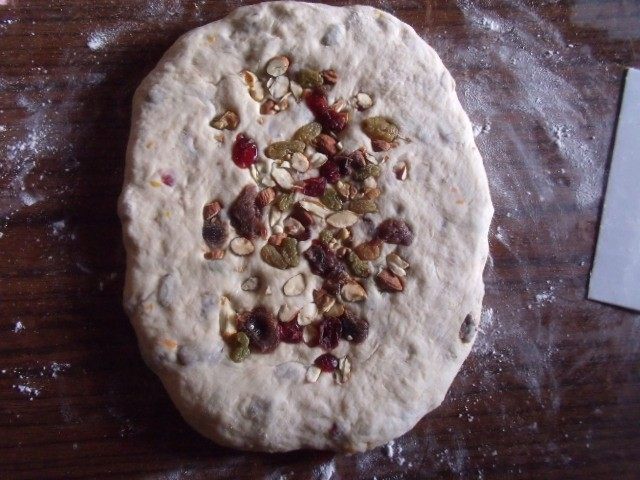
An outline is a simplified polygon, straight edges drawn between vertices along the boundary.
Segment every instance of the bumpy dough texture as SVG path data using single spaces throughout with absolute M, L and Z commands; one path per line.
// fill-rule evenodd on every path
M 125 179 L 119 206 L 128 258 L 124 303 L 134 325 L 144 359 L 160 378 L 184 418 L 199 432 L 223 445 L 252 450 L 284 451 L 305 448 L 364 451 L 404 434 L 427 413 L 439 405 L 473 344 L 460 341 L 460 328 L 467 313 L 479 320 L 484 289 L 482 275 L 488 251 L 487 234 L 493 210 L 482 160 L 474 143 L 471 125 L 456 96 L 455 83 L 435 52 L 408 26 L 387 13 L 368 7 L 337 7 L 289 2 L 278 2 L 240 8 L 226 18 L 191 31 L 179 39 L 136 91 Z M 221 198 L 228 207 L 243 185 L 253 183 L 248 170 L 238 169 L 230 160 L 230 146 L 236 132 L 246 132 L 263 148 L 271 141 L 289 138 L 297 127 L 313 119 L 303 103 L 259 123 L 258 105 L 249 96 L 239 73 L 245 69 L 260 71 L 271 57 L 282 54 L 292 56 L 295 67 L 334 68 L 341 77 L 330 98 L 349 98 L 361 91 L 373 94 L 376 103 L 370 111 L 355 114 L 342 140 L 347 151 L 370 144 L 359 126 L 363 118 L 381 114 L 395 121 L 404 137 L 411 139 L 392 151 L 379 183 L 384 192 L 379 219 L 395 216 L 405 217 L 415 233 L 414 245 L 397 249 L 411 264 L 405 293 L 390 295 L 370 287 L 368 300 L 356 307 L 372 326 L 367 342 L 356 346 L 342 340 L 337 355 L 351 354 L 353 369 L 350 381 L 340 386 L 326 373 L 315 383 L 304 382 L 305 369 L 322 350 L 299 345 L 281 344 L 272 355 L 253 355 L 241 364 L 233 363 L 219 333 L 219 298 L 226 294 L 239 309 L 249 309 L 260 302 L 276 311 L 288 298 L 281 293 L 282 284 L 296 272 L 309 272 L 306 260 L 293 270 L 280 271 L 263 264 L 257 250 L 242 270 L 244 260 L 229 253 L 220 262 L 203 259 L 202 206 L 213 198 Z M 238 131 L 227 133 L 224 145 L 216 141 L 209 120 L 229 108 L 238 111 L 241 121 Z M 258 273 L 273 287 L 271 297 L 240 290 L 241 281 Z M 391 167 L 402 160 L 410 165 L 408 181 L 396 181 Z M 320 278 L 311 276 L 304 296 L 296 298 L 298 305 L 312 302 L 312 290 Z M 164 172 L 172 172 L 176 180 L 174 187 L 150 185 Z

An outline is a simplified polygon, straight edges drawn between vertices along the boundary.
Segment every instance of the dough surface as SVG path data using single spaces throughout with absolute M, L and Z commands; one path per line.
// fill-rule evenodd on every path
M 487 234 L 493 211 L 486 176 L 469 121 L 455 94 L 455 83 L 435 52 L 408 26 L 386 12 L 363 6 L 341 7 L 289 2 L 275 2 L 240 8 L 223 19 L 188 32 L 175 43 L 136 91 L 124 184 L 119 207 L 127 253 L 127 271 L 124 300 L 146 362 L 160 378 L 178 409 L 195 429 L 220 444 L 248 450 L 284 451 L 307 448 L 363 452 L 408 432 L 426 413 L 439 406 L 472 346 L 484 293 L 482 274 L 488 252 Z M 231 146 L 237 132 L 247 132 L 262 150 L 273 141 L 289 139 L 298 127 L 314 119 L 303 101 L 276 115 L 261 115 L 239 72 L 262 72 L 268 60 L 280 54 L 292 57 L 292 68 L 336 69 L 340 78 L 329 94 L 331 101 L 365 92 L 374 98 L 374 106 L 363 112 L 353 109 L 349 126 L 341 136 L 344 149 L 350 151 L 371 143 L 359 126 L 364 118 L 380 115 L 394 120 L 404 140 L 392 151 L 377 183 L 382 190 L 375 221 L 398 216 L 404 218 L 414 231 L 412 246 L 385 245 L 381 259 L 394 250 L 410 263 L 404 292 L 391 294 L 368 287 L 368 299 L 351 306 L 371 323 L 368 339 L 358 346 L 342 340 L 334 355 L 351 357 L 351 379 L 339 384 L 326 372 L 314 384 L 305 380 L 307 368 L 323 350 L 303 344 L 282 344 L 271 354 L 252 354 L 241 364 L 229 360 L 229 346 L 221 337 L 220 299 L 227 296 L 237 311 L 249 310 L 260 303 L 275 312 L 285 303 L 301 307 L 313 303 L 312 291 L 323 281 L 310 273 L 304 257 L 296 268 L 281 271 L 264 264 L 259 251 L 265 240 L 255 239 L 256 251 L 246 258 L 227 253 L 220 261 L 205 260 L 201 209 L 214 198 L 229 207 L 243 186 L 254 183 L 248 169 L 239 169 L 231 160 Z M 230 108 L 239 114 L 240 124 L 236 131 L 215 131 L 208 122 Z M 298 272 L 306 274 L 307 286 L 303 296 L 285 297 L 281 286 Z M 241 290 L 241 282 L 256 274 L 271 288 L 271 294 Z M 408 165 L 408 179 L 399 182 L 392 169 L 403 161 Z

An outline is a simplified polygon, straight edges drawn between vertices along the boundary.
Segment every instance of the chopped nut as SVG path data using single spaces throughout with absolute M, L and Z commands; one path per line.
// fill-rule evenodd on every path
M 225 254 L 225 251 L 220 249 L 213 249 L 205 253 L 204 257 L 208 260 L 219 260 L 223 258 Z
M 318 335 L 319 333 L 317 327 L 313 324 L 308 324 L 304 326 L 303 335 L 303 340 L 305 344 L 309 345 L 313 345 L 317 343 Z
M 349 227 L 353 225 L 358 221 L 359 217 L 354 213 L 350 211 L 340 211 L 342 212 L 335 213 L 329 216 L 326 220 L 328 224 L 336 228 L 344 228 Z
M 350 237 L 351 233 L 347 228 L 343 228 L 337 232 L 336 236 L 339 240 L 343 240 L 343 241 Z
M 337 100 L 336 100 L 330 108 L 337 112 L 341 112 L 346 109 L 348 105 L 347 101 L 341 98 Z
M 315 168 L 317 168 L 321 166 L 328 161 L 328 156 L 324 154 L 319 152 L 315 152 L 311 157 L 311 165 Z
M 226 129 L 231 130 L 235 130 L 239 123 L 239 119 L 238 115 L 234 112 L 229 110 L 215 118 L 210 122 L 210 126 L 218 130 L 222 130 Z
M 305 374 L 305 380 L 309 383 L 315 383 L 319 379 L 321 372 L 322 372 L 320 368 L 314 365 L 312 365 L 307 368 L 306 376 Z
M 335 188 L 338 193 L 344 198 L 342 199 L 348 199 L 350 196 L 350 184 L 341 180 L 340 180 L 335 184 Z
M 385 291 L 393 293 L 403 291 L 404 286 L 400 278 L 392 273 L 389 269 L 383 269 L 376 277 L 376 282 L 378 287 L 381 291 Z
M 322 78 L 325 84 L 330 85 L 334 85 L 337 83 L 338 79 L 338 75 L 336 71 L 332 69 L 326 69 L 328 70 L 323 70 L 321 73 Z
M 298 323 L 303 326 L 309 325 L 309 324 L 313 323 L 314 319 L 317 314 L 317 309 L 314 305 L 309 303 L 304 306 L 298 313 Z
M 379 258 L 381 252 L 382 242 L 374 240 L 372 241 L 366 242 L 359 245 L 354 248 L 354 252 L 363 260 L 368 261 L 373 261 Z
M 301 222 L 296 219 L 292 217 L 288 217 L 284 222 L 284 231 L 288 235 L 295 236 L 301 233 L 305 230 L 304 226 Z
M 345 309 L 343 304 L 338 302 L 334 302 L 332 306 L 325 313 L 326 316 L 333 317 L 339 317 L 344 313 Z
M 358 302 L 364 300 L 367 296 L 365 289 L 357 282 L 349 282 L 344 285 L 341 290 L 341 294 L 343 299 L 348 302 Z
M 297 101 L 299 101 L 302 96 L 303 92 L 303 88 L 296 82 L 292 80 L 290 82 L 290 88 L 291 92 L 296 100 Z
M 281 225 L 277 224 L 272 227 L 272 233 L 278 235 L 284 233 L 284 227 Z
M 253 253 L 255 249 L 254 245 L 250 240 L 243 237 L 237 237 L 230 241 L 230 248 L 233 253 L 240 256 L 245 256 Z
M 252 72 L 246 70 L 242 72 L 242 75 L 245 83 L 248 87 L 249 93 L 253 100 L 260 102 L 263 100 L 265 95 L 263 86 L 255 74 Z
M 281 234 L 274 234 L 269 237 L 268 242 L 270 244 L 275 246 L 279 246 L 283 243 L 282 242 L 287 236 L 287 235 L 283 233 Z
M 327 294 L 327 292 L 322 289 L 317 289 L 313 291 L 314 304 L 315 302 L 317 309 L 321 312 L 325 312 L 331 309 L 335 303 L 335 298 Z
M 320 203 L 315 201 L 307 200 L 300 200 L 300 205 L 303 209 L 321 218 L 324 218 L 332 212 Z
M 338 151 L 336 144 L 337 144 L 336 139 L 331 136 L 327 134 L 319 134 L 315 140 L 315 144 L 318 150 L 323 153 L 329 156 L 335 155 Z
M 400 268 L 407 269 L 410 265 L 408 262 L 398 255 L 396 253 L 392 252 L 393 253 L 389 253 L 386 257 L 387 264 L 395 264 L 399 266 Z
M 266 69 L 267 74 L 273 77 L 276 77 L 284 74 L 288 70 L 290 63 L 289 58 L 285 56 L 276 56 L 270 60 L 267 64 Z
M 269 212 L 269 225 L 270 227 L 274 227 L 281 219 L 283 215 L 281 211 L 277 209 L 272 207 Z
M 271 99 L 267 99 L 260 107 L 260 113 L 264 115 L 272 115 L 277 113 L 277 105 L 275 101 Z
M 306 287 L 306 283 L 305 278 L 303 274 L 299 274 L 292 277 L 286 281 L 283 287 L 283 291 L 286 296 L 295 296 L 299 295 L 303 293 Z
M 295 152 L 291 158 L 291 165 L 293 169 L 297 171 L 302 173 L 306 172 L 309 168 L 310 164 L 308 159 L 304 154 L 299 152 Z
M 300 309 L 286 304 L 281 306 L 279 310 L 278 315 L 279 320 L 286 323 L 291 321 L 295 319 Z
M 374 178 L 376 177 L 367 177 L 363 183 L 364 187 L 367 189 L 372 189 L 377 187 L 377 180 Z
M 374 139 L 371 142 L 373 151 L 376 152 L 380 152 L 387 151 L 394 147 L 395 145 L 391 143 L 384 140 Z
M 338 369 L 335 373 L 335 378 L 337 383 L 342 384 L 346 383 L 350 379 L 351 375 L 351 363 L 347 355 L 344 357 L 339 359 Z
M 381 192 L 382 191 L 378 188 L 370 188 L 364 191 L 363 198 L 370 200 L 374 200 L 380 196 Z M 368 177 L 371 178 L 373 177 Z
M 407 178 L 408 174 L 408 165 L 404 162 L 400 162 L 395 166 L 393 170 L 397 179 L 401 181 L 403 181 Z
M 288 93 L 289 89 L 289 81 L 288 77 L 284 76 L 280 76 L 269 79 L 267 87 L 272 98 L 278 100 L 284 97 Z
M 371 108 L 373 105 L 373 101 L 370 95 L 366 94 L 367 93 L 359 92 L 355 97 L 356 105 L 359 111 L 360 110 L 365 110 Z
M 274 188 L 270 187 L 259 192 L 256 198 L 256 204 L 259 208 L 263 208 L 272 203 L 275 198 L 276 194 Z
M 394 274 L 399 277 L 403 277 L 406 276 L 406 272 L 404 269 L 393 263 L 389 263 L 388 266 L 389 270 Z
M 276 106 L 279 111 L 283 111 L 288 109 L 289 107 L 289 102 L 287 96 L 289 94 L 286 94 L 278 103 Z
M 258 277 L 249 277 L 242 283 L 241 288 L 244 291 L 254 291 L 258 289 L 259 287 L 259 281 Z
M 220 299 L 219 320 L 221 335 L 225 338 L 229 338 L 237 333 L 236 322 L 237 312 L 233 309 L 229 300 L 226 296 L 221 296 Z
M 291 190 L 294 186 L 294 180 L 290 173 L 285 169 L 276 167 L 272 169 L 271 176 L 278 186 L 285 190 Z

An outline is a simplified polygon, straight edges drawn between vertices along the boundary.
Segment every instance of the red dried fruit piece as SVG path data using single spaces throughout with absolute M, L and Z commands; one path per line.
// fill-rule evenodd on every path
M 278 321 L 274 315 L 264 307 L 260 306 L 248 312 L 244 312 L 238 316 L 237 321 L 238 331 L 243 332 L 248 336 L 250 341 L 249 345 L 252 351 L 260 353 L 268 353 L 274 351 L 279 342 L 279 330 Z
M 377 228 L 375 236 L 386 243 L 408 246 L 413 242 L 413 233 L 404 220 L 394 218 L 384 220 Z
M 232 148 L 232 159 L 237 166 L 241 168 L 248 168 L 256 162 L 258 152 L 258 148 L 255 142 L 251 138 L 241 133 L 237 135 Z
M 342 325 L 342 338 L 355 343 L 361 343 L 367 338 L 369 331 L 369 324 L 366 319 L 358 317 L 355 313 L 348 309 L 345 309 L 344 313 L 340 317 Z
M 334 252 L 328 248 L 325 244 L 318 240 L 314 240 L 311 246 L 303 253 L 308 262 L 313 273 L 324 278 L 338 278 L 342 276 L 347 272 L 344 266 L 339 260 Z
M 202 228 L 202 235 L 205 242 L 210 248 L 216 248 L 222 246 L 226 241 L 228 234 L 227 224 L 219 218 L 215 217 L 209 221 L 205 221 Z
M 314 225 L 315 221 L 312 214 L 306 211 L 300 204 L 301 203 L 296 203 L 293 207 L 290 216 L 295 219 L 299 221 L 305 228 Z
M 310 110 L 314 115 L 318 115 L 324 112 L 329 109 L 328 100 L 326 95 L 324 91 L 320 88 L 316 88 L 307 94 L 305 98 L 305 102 Z
M 297 319 L 294 319 L 288 322 L 278 322 L 278 327 L 279 337 L 280 341 L 287 343 L 300 343 L 303 339 L 303 327 L 297 323 Z
M 308 196 L 316 197 L 320 197 L 324 193 L 327 184 L 327 180 L 323 177 L 315 177 L 304 180 L 303 185 L 302 193 Z
M 348 112 L 338 112 L 332 109 L 328 109 L 320 114 L 316 114 L 316 118 L 318 122 L 322 125 L 325 130 L 336 132 L 341 132 L 346 126 L 348 122 Z
M 320 175 L 325 178 L 328 183 L 333 184 L 340 180 L 341 176 L 341 172 L 337 162 L 333 159 L 329 160 L 320 166 L 319 171 Z
M 174 186 L 175 184 L 175 178 L 170 173 L 166 173 L 161 175 L 161 181 L 166 185 L 170 187 Z
M 354 169 L 359 170 L 368 164 L 363 150 L 359 149 L 352 152 L 349 156 L 351 161 L 350 166 Z
M 231 205 L 228 212 L 231 223 L 239 235 L 249 239 L 266 234 L 266 227 L 262 221 L 262 210 L 256 203 L 256 199 L 258 192 L 256 185 L 246 185 Z
M 342 323 L 339 317 L 324 317 L 319 326 L 319 346 L 325 350 L 329 351 L 337 347 L 342 334 Z
M 329 353 L 326 353 L 321 355 L 315 359 L 314 364 L 324 372 L 333 372 L 338 368 L 339 362 L 338 358 L 333 355 Z

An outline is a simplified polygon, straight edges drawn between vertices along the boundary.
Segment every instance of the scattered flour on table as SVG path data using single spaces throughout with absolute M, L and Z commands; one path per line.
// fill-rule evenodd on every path
M 13 330 L 14 333 L 18 333 L 23 331 L 25 330 L 25 326 L 24 325 L 20 320 L 16 321 L 14 325 Z
M 314 469 L 313 476 L 313 480 L 331 480 L 335 473 L 335 456 L 332 460 L 319 466 Z
M 18 392 L 28 397 L 31 402 L 35 397 L 38 397 L 41 393 L 41 391 L 37 388 L 26 385 L 19 384 L 15 385 L 14 383 L 13 387 L 18 390 Z

